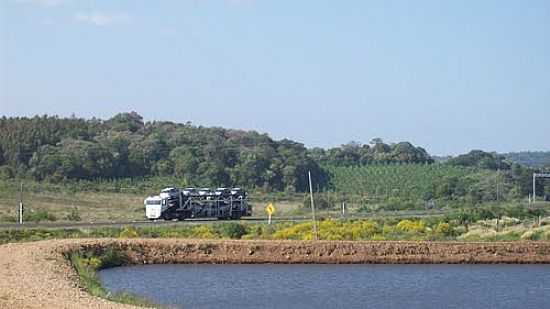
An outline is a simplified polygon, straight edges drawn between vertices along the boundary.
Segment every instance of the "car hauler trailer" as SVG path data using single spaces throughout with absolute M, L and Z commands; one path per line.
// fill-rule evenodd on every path
M 239 219 L 243 216 L 251 216 L 251 208 L 248 204 L 246 191 L 240 188 L 219 188 L 213 191 L 208 188 L 187 188 L 181 189 L 170 187 L 162 190 L 159 195 L 147 197 L 144 201 L 146 217 L 151 220 L 155 220 L 159 219 L 170 220 L 176 219 L 181 220 L 189 218 L 207 218 L 230 219 Z

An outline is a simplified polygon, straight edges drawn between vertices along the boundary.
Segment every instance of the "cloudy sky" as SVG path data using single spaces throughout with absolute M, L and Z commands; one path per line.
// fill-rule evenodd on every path
M 118 112 L 137 110 L 147 120 L 164 120 L 256 130 L 268 133 L 277 139 L 286 137 L 300 141 L 309 146 L 333 147 L 353 140 L 365 143 L 375 136 L 390 142 L 406 140 L 424 146 L 431 154 L 454 154 L 476 149 L 492 151 L 550 150 L 550 1 L 354 1 L 220 0 L 136 1 L 4 0 L 0 4 L 0 114 L 8 116 L 51 114 L 107 118 Z

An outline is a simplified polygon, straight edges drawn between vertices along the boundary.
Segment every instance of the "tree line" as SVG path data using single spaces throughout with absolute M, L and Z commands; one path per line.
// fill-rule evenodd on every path
M 134 112 L 118 114 L 107 120 L 70 117 L 62 118 L 56 116 L 14 117 L 0 117 L 0 178 L 8 179 L 16 177 L 59 182 L 70 180 L 93 180 L 159 176 L 176 177 L 189 186 L 224 186 L 237 185 L 249 188 L 260 188 L 271 191 L 304 192 L 308 188 L 307 171 L 311 171 L 314 181 L 321 190 L 330 184 L 327 166 L 345 167 L 378 164 L 433 164 L 433 160 L 426 150 L 407 142 L 389 144 L 378 138 L 373 139 L 368 145 L 355 142 L 327 149 L 319 148 L 308 149 L 302 144 L 288 139 L 274 140 L 266 134 L 250 131 L 198 126 L 192 124 L 161 121 L 144 122 L 142 116 Z M 521 192 L 527 191 L 529 174 L 533 170 L 509 162 L 502 156 L 481 151 L 473 151 L 467 154 L 450 159 L 443 164 L 507 171 L 506 178 L 521 184 Z M 454 190 L 451 182 L 449 190 Z
M 318 148 L 308 150 L 303 144 L 287 139 L 277 141 L 259 132 L 197 126 L 187 123 L 176 123 L 165 121 L 144 122 L 139 114 L 132 112 L 118 114 L 108 120 L 50 116 L 0 118 L 0 178 L 25 177 L 56 182 L 73 179 L 106 179 L 145 176 L 173 176 L 183 179 L 190 185 L 218 186 L 230 184 L 284 191 L 307 191 L 306 175 L 309 170 L 321 186 L 327 182 L 326 176 L 321 164 L 347 165 L 354 164 L 409 162 L 413 163 L 432 162 L 427 152 L 406 142 L 390 145 L 378 140 L 370 146 L 352 143 L 326 150 Z

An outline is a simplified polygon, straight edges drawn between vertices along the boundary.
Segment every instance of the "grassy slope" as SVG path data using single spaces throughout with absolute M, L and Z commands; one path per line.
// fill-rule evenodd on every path
M 136 183 L 131 187 L 117 188 L 106 184 L 94 185 L 55 185 L 48 183 L 29 181 L 25 181 L 24 202 L 26 211 L 44 211 L 53 216 L 59 221 L 68 221 L 67 216 L 76 209 L 82 221 L 88 222 L 93 221 L 107 221 L 144 220 L 144 215 L 143 199 L 147 196 L 156 193 L 164 186 L 156 183 Z M 304 194 L 296 194 L 288 196 L 278 193 L 269 193 L 255 192 L 250 195 L 254 214 L 260 216 L 266 215 L 264 209 L 268 202 L 274 202 L 277 210 L 276 215 L 296 214 L 296 211 L 302 203 Z M 17 217 L 17 212 L 19 201 L 19 182 L 13 181 L 0 181 L 0 222 L 14 221 Z
M 387 196 L 415 199 L 421 199 L 424 192 L 429 191 L 443 179 L 447 177 L 457 177 L 461 178 L 477 176 L 481 172 L 474 169 L 434 164 L 429 165 L 419 164 L 404 164 L 402 165 L 370 165 L 358 167 L 334 167 L 330 166 L 326 168 L 332 176 L 331 184 L 335 192 L 358 193 L 373 197 L 389 197 Z

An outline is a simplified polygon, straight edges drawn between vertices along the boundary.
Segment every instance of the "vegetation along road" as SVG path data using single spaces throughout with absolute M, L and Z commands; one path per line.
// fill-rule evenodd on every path
M 202 224 L 211 224 L 225 222 L 215 219 L 189 219 L 181 221 L 148 220 L 138 221 L 119 221 L 87 222 L 33 222 L 21 224 L 15 223 L 6 223 L 0 224 L 0 229 L 13 229 L 17 230 L 33 228 L 59 229 L 74 228 L 95 228 L 102 227 L 149 226 L 173 226 L 191 224 L 191 225 Z M 345 219 L 356 219 L 381 217 L 388 218 L 404 218 L 415 217 L 419 218 L 445 215 L 452 211 L 432 210 L 430 211 L 389 211 L 370 214 L 358 214 L 346 216 Z M 273 222 L 295 222 L 310 221 L 312 218 L 305 216 L 287 216 L 283 217 L 277 217 L 272 219 Z M 267 222 L 267 217 L 247 217 L 239 219 L 243 222 L 257 222 L 255 223 Z

